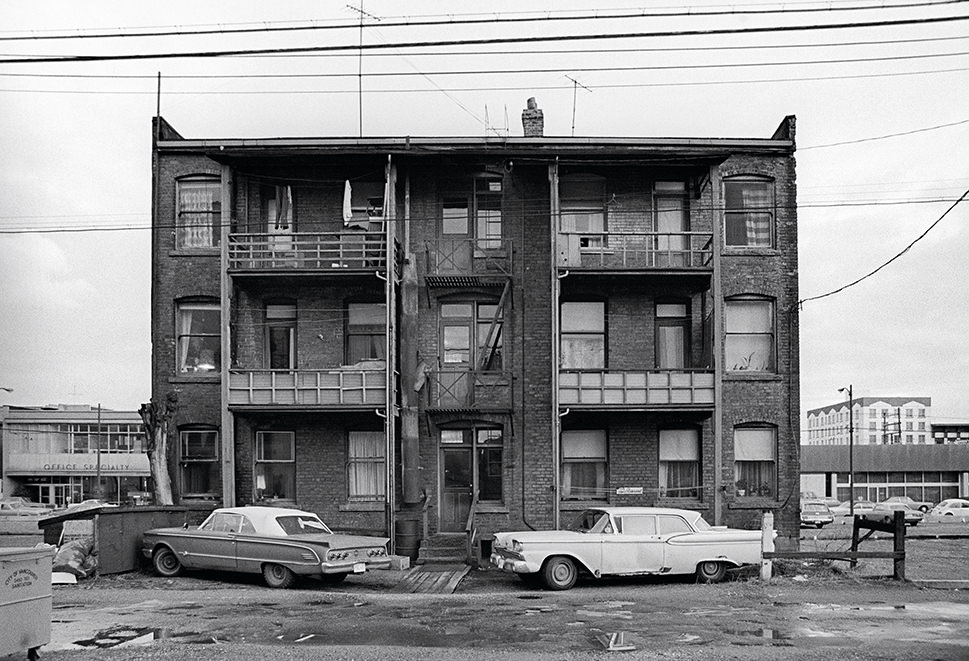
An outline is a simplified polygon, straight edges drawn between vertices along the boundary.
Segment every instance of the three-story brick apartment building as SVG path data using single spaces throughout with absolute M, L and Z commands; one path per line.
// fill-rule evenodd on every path
M 798 338 L 794 117 L 790 117 L 767 139 L 554 138 L 542 135 L 542 112 L 532 102 L 523 113 L 525 137 L 185 139 L 160 117 L 153 124 L 153 397 L 180 391 L 171 463 L 180 500 L 207 499 L 231 504 L 280 503 L 317 511 L 338 528 L 389 534 L 404 552 L 456 538 L 486 552 L 491 533 L 499 529 L 558 526 L 587 504 L 653 504 L 699 509 L 710 523 L 756 527 L 764 510 L 774 510 L 781 544 L 798 544 Z

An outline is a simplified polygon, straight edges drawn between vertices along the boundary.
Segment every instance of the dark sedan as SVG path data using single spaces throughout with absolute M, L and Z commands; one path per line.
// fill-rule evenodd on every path
M 267 586 L 286 589 L 295 583 L 297 576 L 313 576 L 332 583 L 340 582 L 348 575 L 389 567 L 392 562 L 387 550 L 387 538 L 333 533 L 315 514 L 294 509 L 254 506 L 216 509 L 199 527 L 160 528 L 147 531 L 143 536 L 142 553 L 152 561 L 156 573 L 168 577 L 178 576 L 184 568 L 218 570 L 262 574 Z

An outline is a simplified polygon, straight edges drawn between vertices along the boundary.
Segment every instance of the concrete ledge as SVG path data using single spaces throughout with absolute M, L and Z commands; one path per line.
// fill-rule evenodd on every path
M 919 588 L 936 589 L 969 589 L 969 580 L 930 579 L 922 580 L 917 579 L 908 581 Z

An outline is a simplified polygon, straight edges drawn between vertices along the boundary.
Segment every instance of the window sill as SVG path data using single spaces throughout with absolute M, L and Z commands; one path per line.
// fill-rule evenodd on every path
M 781 507 L 781 503 L 772 497 L 737 497 L 734 501 L 727 504 L 727 508 L 731 510 L 739 510 L 754 509 L 758 510 L 767 509 L 777 509 Z
M 339 506 L 338 510 L 341 512 L 384 512 L 386 505 L 384 502 L 370 501 L 356 501 L 345 503 Z
M 749 256 L 768 257 L 779 256 L 783 253 L 775 247 L 735 247 L 724 247 L 722 254 L 724 256 Z
M 479 502 L 475 511 L 479 514 L 508 514 L 509 510 L 507 506 L 499 503 L 483 503 Z
M 221 255 L 221 251 L 219 247 L 213 247 L 211 248 L 179 249 L 170 250 L 168 254 L 171 257 L 218 257 Z
M 757 372 L 735 371 L 726 371 L 723 380 L 726 381 L 782 381 L 784 376 L 773 372 Z
M 222 375 L 218 372 L 214 373 L 210 373 L 194 375 L 185 374 L 176 376 L 170 376 L 168 380 L 171 383 L 198 383 L 202 382 L 207 383 L 219 383 Z

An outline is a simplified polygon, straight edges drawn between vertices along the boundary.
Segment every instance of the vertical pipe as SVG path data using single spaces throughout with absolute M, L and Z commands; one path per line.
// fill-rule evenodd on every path
M 558 270 L 558 230 L 560 213 L 559 200 L 559 181 L 558 158 L 555 162 L 549 165 L 550 231 L 551 238 L 550 242 L 551 280 L 551 319 L 552 417 L 552 440 L 553 528 L 558 529 L 560 525 L 560 476 L 561 420 L 559 406 L 559 361 L 560 357 L 559 326 L 559 309 L 560 285 Z
M 234 416 L 228 409 L 229 393 L 229 369 L 231 361 L 231 345 L 232 281 L 228 273 L 228 258 L 231 212 L 234 202 L 231 196 L 232 171 L 229 165 L 222 165 L 221 176 L 220 256 L 220 312 L 221 334 L 220 351 L 221 355 L 220 378 L 220 433 L 222 456 L 221 472 L 223 505 L 228 507 L 235 506 L 237 498 L 235 480 Z
M 724 439 L 723 418 L 723 337 L 724 327 L 723 320 L 724 308 L 722 284 L 721 237 L 722 215 L 720 197 L 721 181 L 719 167 L 713 164 L 710 168 L 710 207 L 712 211 L 712 250 L 713 266 L 712 285 L 713 315 L 712 331 L 713 335 L 714 391 L 714 411 L 712 420 L 714 449 L 714 525 L 721 525 L 723 518 L 724 501 L 723 476 L 724 469 L 723 450 Z

